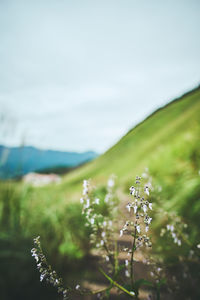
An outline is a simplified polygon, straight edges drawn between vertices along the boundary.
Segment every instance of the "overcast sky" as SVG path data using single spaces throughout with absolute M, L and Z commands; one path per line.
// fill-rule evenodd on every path
M 174 0 L 170 1 L 152 0 L 141 1 L 127 0 L 29 0 L 0 0 L 0 106 L 4 121 L 1 117 L 0 143 L 13 146 L 23 143 L 36 146 L 42 148 L 79 151 L 92 150 L 103 152 L 120 139 L 128 130 L 146 117 L 150 113 L 167 102 L 198 85 L 200 81 L 200 0 Z

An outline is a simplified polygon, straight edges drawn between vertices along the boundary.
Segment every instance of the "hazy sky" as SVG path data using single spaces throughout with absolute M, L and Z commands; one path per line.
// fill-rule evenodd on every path
M 0 108 L 5 120 L 1 119 L 0 130 L 0 144 L 19 145 L 23 142 L 28 145 L 34 145 L 41 148 L 82 151 L 90 149 L 100 152 L 104 151 L 112 145 L 132 127 L 157 108 L 200 83 L 200 0 L 186 0 L 159 1 L 109 0 L 31 0 L 0 0 Z

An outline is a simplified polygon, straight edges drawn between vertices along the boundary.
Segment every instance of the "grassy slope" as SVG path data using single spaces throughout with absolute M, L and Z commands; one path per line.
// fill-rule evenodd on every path
M 158 110 L 133 129 L 114 146 L 103 155 L 92 162 L 82 167 L 71 172 L 65 176 L 61 185 L 42 188 L 32 190 L 29 197 L 31 208 L 40 207 L 41 212 L 51 218 L 56 218 L 56 215 L 62 213 L 67 203 L 79 201 L 82 189 L 82 179 L 91 178 L 93 183 L 97 186 L 102 186 L 106 184 L 108 178 L 112 173 L 118 176 L 118 185 L 126 195 L 128 192 L 128 186 L 133 183 L 135 175 L 143 173 L 145 167 L 149 168 L 150 173 L 153 177 L 153 184 L 162 186 L 162 193 L 161 197 L 164 201 L 164 205 L 166 209 L 175 208 L 180 211 L 183 215 L 187 212 L 187 217 L 198 218 L 198 214 L 199 202 L 195 202 L 193 210 L 188 217 L 187 200 L 195 193 L 193 201 L 200 196 L 198 189 L 199 180 L 198 171 L 200 168 L 200 145 L 199 141 L 200 123 L 200 88 L 198 88 Z
M 196 89 L 155 112 L 148 118 L 133 129 L 114 146 L 103 155 L 94 161 L 83 167 L 65 176 L 64 185 L 72 185 L 74 190 L 84 178 L 91 178 L 98 183 L 105 182 L 109 175 L 113 173 L 117 175 L 119 179 L 119 183 L 123 185 L 125 181 L 130 179 L 137 174 L 142 172 L 145 167 L 152 167 L 152 161 L 159 162 L 159 166 L 160 170 L 166 163 L 166 151 L 168 152 L 175 148 L 180 141 L 183 147 L 187 147 L 188 143 L 195 138 L 199 131 L 200 120 L 199 116 L 200 112 L 200 89 Z M 178 159 L 180 153 L 171 153 L 171 158 L 174 157 L 174 160 Z

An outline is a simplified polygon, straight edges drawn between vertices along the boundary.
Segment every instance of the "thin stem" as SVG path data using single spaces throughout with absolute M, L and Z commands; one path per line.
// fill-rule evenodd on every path
M 135 226 L 134 234 L 134 238 L 132 247 L 131 258 L 130 266 L 131 282 L 133 288 L 134 285 L 134 281 L 133 270 L 134 254 L 135 249 L 136 235 L 136 228 Z
M 99 270 L 109 281 L 119 289 L 121 290 L 130 296 L 135 298 L 135 295 L 134 295 L 129 291 L 115 281 L 110 277 L 100 268 Z

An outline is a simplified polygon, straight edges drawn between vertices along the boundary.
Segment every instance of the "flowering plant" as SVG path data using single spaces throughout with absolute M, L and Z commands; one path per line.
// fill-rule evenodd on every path
M 108 280 L 109 284 L 102 289 L 94 290 L 90 290 L 78 283 L 73 287 L 64 287 L 62 279 L 58 277 L 56 272 L 48 264 L 41 247 L 39 237 L 34 240 L 35 246 L 32 250 L 32 254 L 36 260 L 37 266 L 40 272 L 40 281 L 45 280 L 55 286 L 60 294 L 61 292 L 64 300 L 75 294 L 83 295 L 87 294 L 96 295 L 101 299 L 104 295 L 109 296 L 113 289 L 120 293 L 126 294 L 134 299 L 139 299 L 139 292 L 142 287 L 147 286 L 149 290 L 156 291 L 156 297 L 160 300 L 160 288 L 163 283 L 159 273 L 155 282 L 142 278 L 137 278 L 135 272 L 136 255 L 142 247 L 151 248 L 152 244 L 151 239 L 149 235 L 152 218 L 150 214 L 153 208 L 153 204 L 149 199 L 151 186 L 147 184 L 142 184 L 142 178 L 137 175 L 134 185 L 130 187 L 131 200 L 126 204 L 124 208 L 128 216 L 123 226 L 119 229 L 119 224 L 117 220 L 117 201 L 114 194 L 115 178 L 113 175 L 108 181 L 107 188 L 107 192 L 104 199 L 97 198 L 92 191 L 89 180 L 83 180 L 83 192 L 80 201 L 82 205 L 82 213 L 86 218 L 86 222 L 85 226 L 90 226 L 91 230 L 90 241 L 93 246 L 98 252 L 102 258 L 102 262 L 99 268 L 100 273 Z M 132 242 L 126 247 L 121 249 L 121 239 L 126 236 L 130 236 Z M 99 208 L 102 203 L 107 207 L 107 214 L 104 214 Z M 120 249 L 126 255 L 122 262 L 120 255 Z M 159 268 L 158 274 L 161 269 Z

